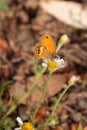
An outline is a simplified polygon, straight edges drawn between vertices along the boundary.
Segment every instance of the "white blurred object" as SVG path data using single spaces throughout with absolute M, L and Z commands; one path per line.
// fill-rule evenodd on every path
M 82 4 L 74 2 L 64 1 L 56 1 L 54 0 L 47 2 L 45 0 L 40 2 L 40 7 L 42 8 L 48 13 L 52 15 L 58 19 L 59 20 L 60 20 L 65 23 L 76 28 L 83 29 L 87 29 L 87 6 L 83 6 Z

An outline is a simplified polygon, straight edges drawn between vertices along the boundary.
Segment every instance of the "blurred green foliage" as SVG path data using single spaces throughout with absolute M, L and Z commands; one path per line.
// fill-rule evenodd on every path
M 12 83 L 12 81 L 6 81 L 4 80 L 0 82 L 0 130 L 11 130 L 15 125 L 14 121 L 10 118 L 8 117 L 3 118 L 9 107 L 10 100 L 6 103 L 4 103 L 3 98 L 4 93 L 8 86 L 8 85 Z
M 4 11 L 5 12 L 9 11 L 9 6 L 8 8 L 7 0 L 0 0 L 0 11 Z M 0 21 L 0 27 L 1 27 L 3 23 Z
M 6 13 L 9 9 L 8 5 L 7 4 L 7 0 L 0 0 L 0 11 L 6 11 Z
M 12 120 L 11 118 L 6 118 L 2 120 L 0 120 L 0 130 L 12 130 L 12 129 L 15 125 L 15 124 Z

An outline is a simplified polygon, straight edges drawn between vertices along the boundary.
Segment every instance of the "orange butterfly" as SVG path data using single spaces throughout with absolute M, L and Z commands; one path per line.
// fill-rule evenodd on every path
M 35 47 L 34 53 L 37 58 L 40 59 L 46 59 L 44 60 L 52 58 L 56 56 L 56 49 L 54 43 L 54 42 L 51 36 L 47 34 L 43 35 L 43 36 L 40 41 L 40 43 L 38 43 Z

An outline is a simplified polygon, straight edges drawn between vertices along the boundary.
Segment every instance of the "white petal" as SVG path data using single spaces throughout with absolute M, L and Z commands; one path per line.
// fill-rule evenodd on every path
M 22 130 L 20 127 L 18 128 L 13 129 L 15 130 Z
M 64 67 L 64 60 L 62 59 L 60 59 L 60 63 L 59 63 L 61 68 Z
M 72 76 L 71 79 L 71 80 L 76 81 L 80 78 L 76 76 Z
M 16 119 L 19 124 L 22 125 L 23 125 L 23 122 L 21 118 L 20 117 L 16 117 L 18 118 Z
M 76 76 L 72 76 L 71 79 L 72 80 L 76 80 Z
M 44 67 L 47 67 L 47 63 L 42 63 L 43 68 Z
M 57 62 L 60 68 L 64 67 L 64 60 L 62 59 L 55 59 L 55 62 Z

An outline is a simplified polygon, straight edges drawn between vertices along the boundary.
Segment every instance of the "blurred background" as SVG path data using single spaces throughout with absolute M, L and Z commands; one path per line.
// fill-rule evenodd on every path
M 84 130 L 87 130 L 87 0 L 0 0 L 0 130 L 10 130 L 16 126 L 16 117 L 19 116 L 24 120 L 27 120 L 30 114 L 32 114 L 41 94 L 39 90 L 33 92 L 31 96 L 25 99 L 14 109 L 11 107 L 18 103 L 23 95 L 24 95 L 35 79 L 34 65 L 33 62 L 32 57 L 34 57 L 34 46 L 39 42 L 42 35 L 47 33 L 52 36 L 56 45 L 57 45 L 59 39 L 61 35 L 65 34 L 69 37 L 69 41 L 61 48 L 58 54 L 62 58 L 64 58 L 65 62 L 65 66 L 62 70 L 57 70 L 53 75 L 48 86 L 47 93 L 43 103 L 37 115 L 36 120 L 37 126 L 42 123 L 44 123 L 52 108 L 54 102 L 54 98 L 59 96 L 60 92 L 62 92 L 71 76 L 78 75 L 79 79 L 77 83 L 72 87 L 70 89 L 66 94 L 63 99 L 60 106 L 55 113 L 56 117 L 59 119 L 59 123 L 53 128 L 48 128 L 46 129 L 59 130 L 59 126 L 64 130 L 77 130 L 77 125 L 81 122 Z M 41 86 L 46 80 L 49 72 L 45 72 L 45 73 L 38 82 L 37 86 Z M 10 107 L 12 110 L 9 112 Z

